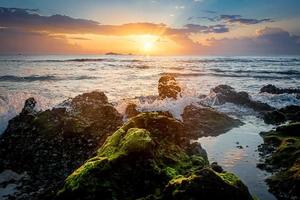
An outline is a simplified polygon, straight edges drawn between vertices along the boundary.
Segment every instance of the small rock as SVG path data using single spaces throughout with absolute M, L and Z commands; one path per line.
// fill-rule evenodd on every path
M 159 79 L 158 88 L 159 97 L 162 99 L 169 98 L 177 99 L 178 95 L 180 95 L 181 89 L 181 88 L 178 84 L 175 78 L 175 77 L 168 75 L 164 75 Z

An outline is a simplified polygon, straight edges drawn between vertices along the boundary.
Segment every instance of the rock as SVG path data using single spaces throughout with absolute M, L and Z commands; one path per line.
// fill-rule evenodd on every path
M 199 137 L 208 136 L 216 136 L 226 132 L 235 127 L 237 127 L 243 124 L 240 120 L 231 118 L 225 114 L 221 113 L 210 108 L 204 107 L 198 107 L 191 105 L 185 108 L 183 113 L 182 116 L 184 126 L 188 133 L 190 138 L 194 139 L 198 139 Z
M 29 199 L 42 198 L 43 193 L 53 192 L 73 170 L 82 165 L 84 161 L 96 153 L 97 149 L 101 146 L 108 136 L 116 130 L 122 123 L 122 117 L 112 105 L 108 101 L 104 93 L 98 92 L 93 92 L 80 95 L 69 101 L 63 103 L 68 104 L 68 109 L 64 108 L 55 108 L 41 112 L 38 112 L 33 115 L 27 115 L 34 107 L 35 103 L 34 99 L 27 100 L 22 113 L 9 121 L 8 127 L 0 137 L 0 171 L 6 169 L 11 169 L 19 174 L 27 171 L 31 178 L 27 183 L 27 194 L 33 192 L 33 196 L 28 197 Z M 44 189 L 37 192 L 40 188 Z
M 210 165 L 212 169 L 216 172 L 221 173 L 224 171 L 222 167 L 220 165 L 219 166 L 217 162 L 212 162 L 214 163 L 210 163 L 212 164 Z
M 285 122 L 289 120 L 294 121 L 300 121 L 300 106 L 292 105 L 290 105 L 283 108 L 279 109 L 278 110 L 264 113 L 264 122 L 268 124 L 280 124 Z
M 202 157 L 196 150 L 196 154 L 192 154 L 193 151 L 187 151 L 189 144 L 185 138 L 187 136 L 185 128 L 181 122 L 172 118 L 156 113 L 142 113 L 137 116 L 132 118 L 112 135 L 110 136 L 99 150 L 95 157 L 90 159 L 67 178 L 63 187 L 57 194 L 57 199 L 84 199 L 88 200 L 97 199 L 125 199 L 191 199 L 209 197 L 223 197 L 229 199 L 252 199 L 246 186 L 235 176 L 229 173 L 217 173 L 210 169 L 207 158 Z
M 126 118 L 128 118 L 128 119 L 138 115 L 140 112 L 136 109 L 137 105 L 133 103 L 129 103 L 126 108 L 125 113 Z
M 164 197 L 161 199 L 172 199 L 176 200 L 191 199 L 223 199 L 240 200 L 238 199 L 249 200 L 253 198 L 249 194 L 247 187 L 234 175 L 230 173 L 226 172 L 222 173 L 216 173 L 210 169 L 205 168 L 200 170 L 189 176 L 183 177 L 179 177 L 171 180 L 167 186 L 164 192 Z
M 275 86 L 271 84 L 269 84 L 267 85 L 262 87 L 260 90 L 261 93 L 266 92 L 266 93 L 275 94 L 281 94 L 286 93 L 290 94 L 295 93 L 300 93 L 300 89 L 292 88 L 278 88 Z
M 180 95 L 181 89 L 181 88 L 178 84 L 175 78 L 175 77 L 169 75 L 165 75 L 161 77 L 160 77 L 158 85 L 158 89 L 159 97 L 162 99 L 168 98 L 177 99 L 178 95 Z
M 270 111 L 274 110 L 274 108 L 265 103 L 264 103 L 257 101 L 253 101 L 248 94 L 249 93 L 243 92 L 237 92 L 231 87 L 227 85 L 219 85 L 211 90 L 211 92 L 215 94 L 218 102 L 221 104 L 223 104 L 227 102 L 233 103 L 239 105 L 246 106 L 253 109 L 254 110 L 260 112 Z
M 34 98 L 30 98 L 26 100 L 23 108 L 20 114 L 22 115 L 33 114 L 35 113 L 34 107 L 35 108 L 37 102 L 36 101 Z
M 265 163 L 260 163 L 258 166 L 263 169 L 275 173 L 267 179 L 267 183 L 270 187 L 270 191 L 279 199 L 299 199 L 300 195 L 300 138 L 299 140 L 300 132 L 300 122 L 296 122 L 286 125 L 277 127 L 276 130 L 272 130 L 268 132 L 260 133 L 264 140 L 264 144 L 259 147 L 261 154 L 265 159 Z

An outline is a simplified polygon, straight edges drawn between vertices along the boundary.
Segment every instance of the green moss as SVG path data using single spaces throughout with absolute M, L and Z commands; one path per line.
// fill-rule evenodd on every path
M 182 124 L 174 119 L 155 113 L 143 113 L 133 118 L 108 138 L 101 148 L 99 149 L 96 157 L 89 160 L 81 167 L 68 177 L 63 189 L 59 192 L 58 196 L 62 199 L 79 199 L 88 196 L 88 199 L 120 199 L 155 199 L 164 196 L 162 192 L 168 184 L 176 187 L 172 192 L 180 192 L 176 188 L 186 187 L 199 188 L 198 182 L 199 176 L 195 174 L 196 171 L 201 170 L 209 164 L 207 158 L 204 158 L 199 155 L 188 155 L 184 147 L 180 142 L 183 128 Z M 209 174 L 215 177 L 218 177 L 212 170 L 208 170 Z M 216 181 L 224 182 L 219 177 Z M 207 187 L 212 187 L 208 183 Z
M 106 157 L 96 157 L 94 158 L 89 160 L 83 165 L 75 171 L 66 179 L 66 183 L 63 189 L 58 192 L 58 196 L 59 195 L 63 193 L 67 190 L 72 191 L 74 191 L 81 187 L 86 189 L 90 191 L 91 192 L 96 190 L 94 189 L 101 185 L 104 186 L 109 186 L 109 182 L 103 181 L 105 182 L 100 182 L 96 179 L 95 178 L 94 180 L 92 175 L 95 171 L 99 170 L 104 171 L 110 168 L 108 160 Z
M 126 134 L 125 130 L 121 128 L 118 130 L 111 136 L 107 139 L 103 146 L 98 152 L 98 156 L 105 156 L 112 160 L 113 159 L 117 158 L 118 156 L 125 155 L 132 152 L 141 152 L 150 148 L 153 143 L 148 131 L 144 129 L 134 128 L 129 129 Z
M 222 179 L 223 180 L 227 183 L 234 186 L 238 186 L 241 182 L 239 178 L 233 174 L 228 172 L 223 172 L 225 173 L 217 173 Z
M 293 195 L 296 195 L 300 188 L 297 184 L 300 180 L 300 159 L 300 122 L 292 123 L 278 127 L 274 130 L 262 134 L 263 139 L 264 137 L 265 146 L 272 145 L 275 149 L 271 152 L 271 156 L 266 158 L 266 165 L 270 166 L 266 169 L 276 169 L 276 173 L 267 179 L 267 182 L 270 187 L 270 189 L 277 197 L 281 198 L 283 197 L 292 199 Z

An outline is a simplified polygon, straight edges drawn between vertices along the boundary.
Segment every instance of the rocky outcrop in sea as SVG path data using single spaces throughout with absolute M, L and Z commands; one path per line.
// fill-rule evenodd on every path
M 170 111 L 148 111 L 142 110 L 134 103 L 127 104 L 124 114 L 119 113 L 103 92 L 95 91 L 89 93 L 85 93 L 65 101 L 51 109 L 43 111 L 37 111 L 35 107 L 37 102 L 34 98 L 27 99 L 20 114 L 10 120 L 6 129 L 0 137 L 0 178 L 1 198 L 22 200 L 33 199 L 59 200 L 66 199 L 137 199 L 141 200 L 198 199 L 253 199 L 244 183 L 235 175 L 225 170 L 216 163 L 209 163 L 206 152 L 199 143 L 195 142 L 198 138 L 206 136 L 217 136 L 243 124 L 241 121 L 218 111 L 207 105 L 199 99 L 199 104 L 191 103 L 185 106 L 178 120 Z M 238 105 L 248 107 L 261 114 L 267 123 L 278 124 L 292 120 L 291 124 L 262 135 L 265 141 L 264 146 L 260 149 L 267 158 L 265 162 L 259 166 L 264 169 L 281 169 L 280 174 L 268 179 L 272 192 L 279 197 L 297 197 L 299 189 L 298 168 L 299 152 L 298 135 L 299 107 L 291 106 L 277 110 L 265 103 L 255 101 L 245 92 L 237 92 L 232 87 L 225 85 L 219 85 L 211 90 L 218 104 L 232 103 Z M 160 77 L 158 85 L 158 95 L 144 98 L 153 101 L 176 101 L 182 97 L 183 91 L 179 84 L 174 77 L 168 75 Z M 287 162 L 277 162 L 284 157 Z

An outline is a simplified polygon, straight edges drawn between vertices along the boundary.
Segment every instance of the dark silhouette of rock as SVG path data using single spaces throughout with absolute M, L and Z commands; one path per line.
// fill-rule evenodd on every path
M 158 90 L 159 96 L 161 99 L 170 98 L 177 99 L 178 95 L 180 95 L 181 89 L 176 80 L 175 77 L 169 75 L 165 75 L 161 77 L 160 77 L 158 85 Z
M 275 94 L 281 94 L 286 93 L 290 94 L 295 93 L 300 93 L 300 89 L 292 88 L 278 88 L 275 86 L 271 84 L 269 84 L 267 85 L 262 87 L 260 90 L 261 93 L 266 92 L 266 93 Z
M 290 105 L 283 108 L 279 109 L 275 111 L 267 112 L 264 115 L 264 122 L 268 124 L 280 124 L 285 122 L 289 120 L 294 121 L 299 121 L 300 119 L 300 106 L 292 105 Z
M 214 163 L 210 163 L 212 164 L 210 165 L 212 169 L 216 172 L 221 173 L 224 171 L 222 167 L 220 165 L 219 166 L 217 162 L 212 162 Z
M 231 86 L 225 85 L 220 85 L 210 90 L 217 95 L 216 96 L 218 103 L 223 104 L 227 102 L 233 103 L 239 105 L 246 106 L 253 109 L 254 110 L 260 112 L 262 112 L 274 110 L 274 108 L 265 103 L 264 103 L 257 101 L 253 101 L 249 95 L 245 92 L 236 92 Z
M 31 97 L 32 98 L 28 98 L 25 102 L 24 106 L 20 114 L 22 115 L 33 114 L 35 113 L 35 109 L 34 111 L 37 102 L 36 101 L 35 99 Z
M 51 192 L 55 192 L 57 188 L 71 172 L 82 164 L 86 160 L 93 155 L 111 133 L 113 133 L 122 123 L 122 117 L 108 101 L 104 93 L 100 92 L 93 92 L 80 95 L 69 101 L 64 103 L 68 107 L 56 108 L 31 114 L 34 109 L 35 101 L 33 98 L 26 100 L 22 113 L 9 121 L 8 127 L 0 137 L 0 171 L 6 169 L 10 169 L 18 173 L 22 173 L 26 171 L 31 179 L 24 184 L 23 188 L 28 197 L 24 199 L 41 199 L 40 195 Z

